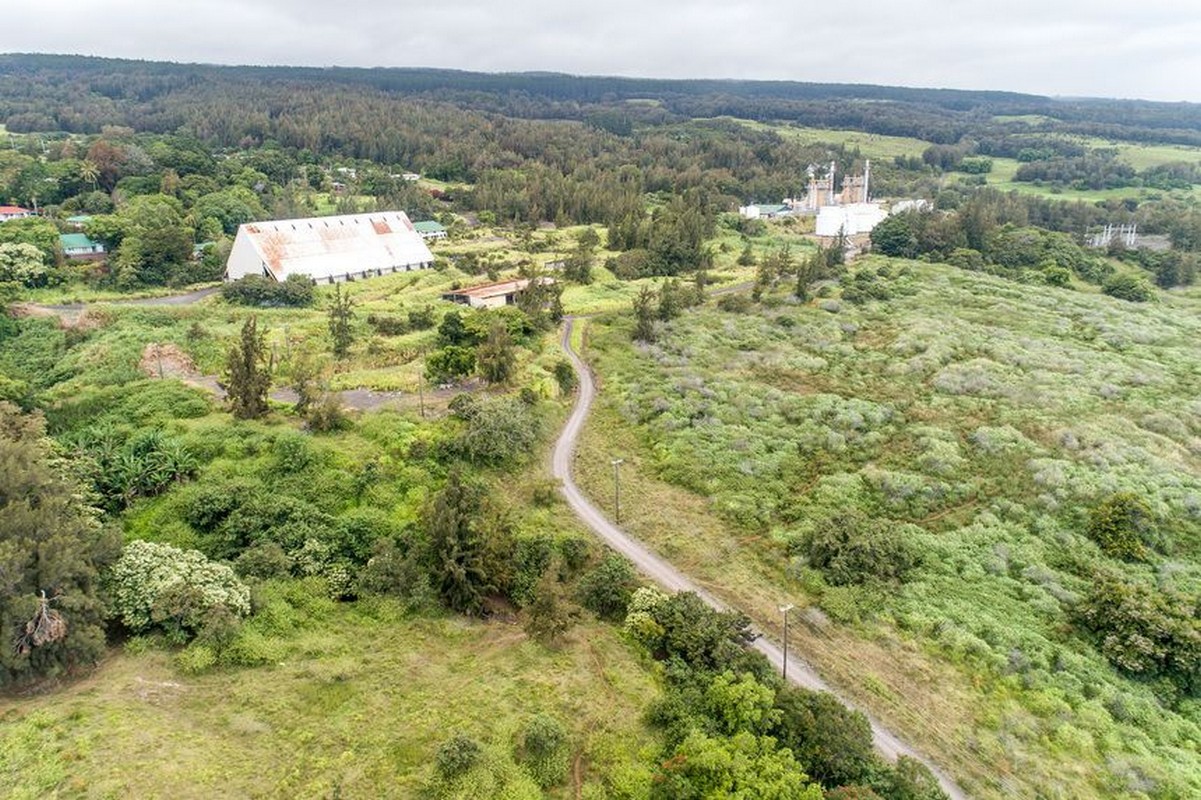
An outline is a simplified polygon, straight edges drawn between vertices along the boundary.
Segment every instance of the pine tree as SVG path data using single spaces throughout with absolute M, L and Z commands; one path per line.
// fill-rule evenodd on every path
M 482 492 L 478 487 L 467 483 L 457 469 L 451 472 L 446 485 L 431 501 L 424 515 L 424 525 L 428 541 L 426 561 L 439 595 L 450 608 L 461 613 L 474 614 L 482 612 L 484 596 L 491 588 L 486 568 L 487 558 L 485 541 L 480 528 L 479 517 L 483 500 Z
M 85 491 L 66 475 L 64 467 L 51 458 L 40 418 L 25 416 L 10 404 L 0 404 L 0 631 L 0 688 L 25 679 L 55 675 L 76 665 L 92 663 L 103 653 L 105 608 L 99 590 L 99 571 L 119 555 L 120 535 L 97 524 L 95 512 L 81 501 Z
M 353 338 L 353 332 L 351 326 L 354 315 L 352 298 L 342 293 L 340 285 L 336 285 L 334 298 L 329 313 L 328 325 L 333 342 L 332 350 L 334 357 L 340 360 L 345 358 L 349 353 Z
M 649 343 L 654 341 L 655 336 L 654 327 L 654 322 L 657 315 L 657 300 L 656 293 L 648 286 L 644 285 L 633 301 L 633 306 L 636 322 L 633 336 L 635 340 Z
M 502 322 L 494 322 L 490 329 L 487 338 L 476 349 L 476 359 L 479 373 L 488 382 L 494 384 L 505 384 L 512 376 L 516 362 L 515 346 L 507 329 Z
M 251 315 L 242 328 L 240 342 L 230 349 L 227 360 L 228 386 L 227 391 L 232 412 L 238 419 L 251 419 L 263 416 L 267 411 L 267 394 L 271 380 L 269 367 L 265 363 L 263 337 L 258 333 L 256 318 Z

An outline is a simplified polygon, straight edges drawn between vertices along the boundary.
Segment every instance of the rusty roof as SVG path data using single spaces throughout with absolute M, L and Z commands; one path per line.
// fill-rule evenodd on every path
M 317 279 L 433 262 L 433 255 L 404 212 L 392 211 L 373 213 L 259 222 L 242 225 L 237 233 L 252 243 L 262 262 L 278 281 L 292 274 L 301 274 Z

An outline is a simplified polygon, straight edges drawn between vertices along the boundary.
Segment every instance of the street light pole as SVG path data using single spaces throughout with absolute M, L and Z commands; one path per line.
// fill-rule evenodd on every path
M 783 678 L 785 683 L 787 683 L 788 660 L 788 613 L 796 607 L 792 603 L 778 607 L 783 616 Z
M 624 459 L 618 458 L 611 461 L 614 471 L 615 512 L 615 523 L 620 526 L 620 513 L 621 509 L 620 502 L 620 493 L 619 470 L 620 466 L 624 463 Z

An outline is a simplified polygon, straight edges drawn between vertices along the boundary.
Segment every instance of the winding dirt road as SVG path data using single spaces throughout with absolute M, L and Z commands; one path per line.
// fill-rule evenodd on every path
M 555 445 L 552 457 L 552 474 L 562 482 L 562 492 L 574 513 L 610 547 L 630 560 L 641 573 L 669 591 L 686 591 L 695 593 L 714 609 L 725 611 L 729 606 L 702 588 L 682 572 L 612 523 L 589 500 L 574 481 L 572 467 L 577 439 L 588 417 L 595 395 L 595 386 L 590 369 L 570 345 L 575 318 L 569 317 L 565 321 L 562 346 L 573 365 L 579 380 L 579 390 L 575 406 Z M 864 712 L 870 723 L 876 748 L 891 761 L 902 755 L 917 759 L 930 768 L 952 800 L 966 800 L 967 796 L 950 778 L 925 757 L 881 725 L 869 714 L 834 691 L 811 666 L 789 653 L 787 673 L 790 682 L 807 689 L 825 691 L 836 695 L 845 705 Z M 784 666 L 783 651 L 776 643 L 761 635 L 751 644 L 779 670 Z

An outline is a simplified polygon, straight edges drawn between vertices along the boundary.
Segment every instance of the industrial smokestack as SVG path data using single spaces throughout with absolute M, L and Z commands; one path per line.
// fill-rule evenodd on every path
M 865 163 L 863 183 L 863 187 L 862 202 L 866 203 L 869 202 L 870 161 L 869 158 Z

